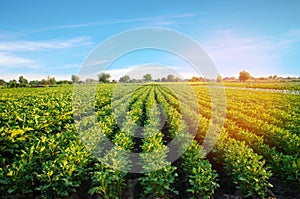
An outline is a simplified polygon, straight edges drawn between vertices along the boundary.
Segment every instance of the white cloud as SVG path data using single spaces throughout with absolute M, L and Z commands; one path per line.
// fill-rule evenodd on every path
M 120 77 L 130 73 L 130 72 L 136 70 L 134 69 L 138 68 L 138 66 L 129 66 L 129 67 L 118 69 L 111 69 L 104 72 L 111 74 L 109 75 L 111 75 L 111 79 L 119 80 Z M 136 77 L 131 77 L 134 78 L 138 78 Z
M 255 37 L 242 37 L 230 30 L 223 30 L 225 31 L 220 31 L 214 36 L 203 42 L 207 52 L 210 57 L 214 62 L 220 73 L 227 75 L 238 74 L 239 71 L 243 69 L 248 70 L 256 75 L 268 73 L 268 71 L 272 71 L 272 67 L 276 66 L 276 62 L 280 57 L 282 49 L 286 47 L 283 42 L 274 42 L 265 38 Z
M 90 45 L 91 43 L 87 37 L 79 37 L 66 40 L 59 40 L 37 41 L 22 40 L 14 41 L 6 41 L 0 42 L 0 67 L 5 68 L 21 67 L 32 68 L 38 68 L 39 66 L 35 60 L 17 55 L 16 53 L 23 52 L 38 51 L 53 50 L 71 48 L 77 46 L 86 45 Z M 65 67 L 76 67 L 74 66 L 68 65 Z
M 287 67 L 281 65 L 284 60 L 284 56 L 289 53 L 296 45 L 299 45 L 300 39 L 300 29 L 293 29 L 285 31 L 280 34 L 260 37 L 242 36 L 235 31 L 230 29 L 228 29 L 215 32 L 215 33 L 205 40 L 199 40 L 208 54 L 214 62 L 220 73 L 224 74 L 226 76 L 238 75 L 239 71 L 244 70 L 248 70 L 253 76 L 264 76 L 275 73 L 280 70 L 279 68 Z
M 171 15 L 167 15 L 148 17 L 140 18 L 126 19 L 116 20 L 102 21 L 98 21 L 90 22 L 79 24 L 73 24 L 58 26 L 54 26 L 42 28 L 37 30 L 33 30 L 32 32 L 37 32 L 50 30 L 55 29 L 62 29 L 79 28 L 96 26 L 113 25 L 119 24 L 138 23 L 138 22 L 149 23 L 155 25 L 155 21 L 156 23 L 157 21 L 156 25 L 168 25 L 176 23 L 177 20 L 181 18 L 185 18 L 194 17 L 200 14 L 192 13 L 186 13 L 184 14 Z
M 17 66 L 30 67 L 36 66 L 35 63 L 35 61 L 30 59 L 14 55 L 6 53 L 0 52 L 0 67 L 13 67 Z
M 81 66 L 78 64 L 66 64 L 68 65 L 64 65 L 63 68 L 69 69 L 70 68 L 78 68 Z
M 0 51 L 9 52 L 31 51 L 47 50 L 52 49 L 60 49 L 69 48 L 78 45 L 87 45 L 92 43 L 90 42 L 89 42 L 87 37 L 77 37 L 79 38 L 75 38 L 67 40 L 61 40 L 41 41 L 30 41 L 26 40 L 16 41 L 12 41 L 0 42 Z

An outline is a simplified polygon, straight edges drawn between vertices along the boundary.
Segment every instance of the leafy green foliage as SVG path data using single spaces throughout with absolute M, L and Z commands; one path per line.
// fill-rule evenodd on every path
M 261 161 L 262 157 L 255 153 L 253 153 L 252 149 L 246 146 L 245 143 L 236 141 L 237 140 L 229 139 L 219 142 L 217 148 L 221 148 L 218 150 L 222 150 L 222 155 L 226 171 L 231 171 L 229 175 L 233 178 L 233 183 L 235 183 L 239 189 L 243 192 L 246 197 L 257 195 L 261 197 L 265 196 L 267 188 L 273 186 L 267 182 L 272 173 L 264 167 L 265 161 Z
M 89 191 L 89 193 L 93 194 L 98 193 L 101 197 L 106 199 L 111 198 L 121 198 L 122 196 L 122 190 L 125 186 L 125 177 L 126 173 L 110 167 L 101 165 L 102 164 L 97 164 L 96 167 L 97 171 L 94 172 L 92 178 L 93 182 L 93 186 Z
M 199 118 L 195 114 L 189 107 L 182 105 L 181 110 L 184 114 L 184 120 L 181 120 L 179 116 L 173 116 L 176 115 L 180 115 L 177 110 L 179 109 L 174 109 L 171 105 L 178 108 L 179 104 L 176 98 L 171 95 L 170 91 L 167 91 L 163 93 L 158 92 L 158 99 L 167 112 L 168 118 L 168 122 L 171 128 L 171 132 L 178 137 L 177 144 L 182 146 L 179 150 L 186 152 L 181 156 L 182 162 L 181 167 L 185 173 L 185 177 L 189 188 L 186 190 L 191 194 L 191 198 L 210 198 L 214 193 L 215 189 L 219 186 L 216 180 L 217 176 L 216 171 L 212 170 L 211 164 L 205 158 L 205 152 L 202 147 L 195 141 L 190 142 L 192 139 L 190 132 L 197 128 L 197 123 L 194 122 Z M 171 103 L 167 103 L 167 99 L 172 99 Z M 185 124 L 189 125 L 189 132 L 187 132 L 187 128 Z
M 126 182 L 126 172 L 131 168 L 132 162 L 126 157 L 126 152 L 135 150 L 134 134 L 138 132 L 144 135 L 141 147 L 141 164 L 146 174 L 139 178 L 145 197 L 172 198 L 179 194 L 174 185 L 183 185 L 187 187 L 186 191 L 191 198 L 210 198 L 218 186 L 217 175 L 209 161 L 205 157 L 205 151 L 201 145 L 209 128 L 220 131 L 221 135 L 212 153 L 215 159 L 223 168 L 228 177 L 225 181 L 234 183 L 237 189 L 241 190 L 245 197 L 266 196 L 266 190 L 272 186 L 268 183 L 271 173 L 296 187 L 300 185 L 299 138 L 299 108 L 300 102 L 297 95 L 255 91 L 246 92 L 242 90 L 227 89 L 226 116 L 224 128 L 219 130 L 212 121 L 216 118 L 221 118 L 223 113 L 212 114 L 211 109 L 225 105 L 218 101 L 212 103 L 210 94 L 207 88 L 202 86 L 192 86 L 199 100 L 195 100 L 188 90 L 180 88 L 180 84 L 163 86 L 159 84 L 152 84 L 138 87 L 128 84 L 118 88 L 113 85 L 101 84 L 96 89 L 96 94 L 93 99 L 86 93 L 77 96 L 86 103 L 82 108 L 78 108 L 81 101 L 72 101 L 73 88 L 69 86 L 50 88 L 36 88 L 0 89 L 0 193 L 2 198 L 69 198 L 72 193 L 77 192 L 84 182 L 89 179 L 93 181 L 89 193 L 94 194 L 101 198 L 122 198 Z M 166 160 L 169 150 L 164 144 L 175 136 L 179 137 L 173 142 L 180 146 L 178 152 L 185 151 L 177 163 L 172 164 Z M 105 137 L 116 144 L 109 152 L 104 146 Z M 105 154 L 100 162 L 90 154 L 97 156 Z M 180 169 L 184 174 L 181 179 L 178 175 Z M 192 141 L 194 133 L 197 133 L 196 139 Z M 161 131 L 165 121 L 167 123 Z M 171 90 L 176 87 L 176 92 Z M 273 88 L 281 88 L 277 85 Z
M 154 89 L 154 87 L 151 88 L 146 104 L 146 120 L 144 134 L 143 144 L 142 148 L 145 153 L 141 154 L 142 163 L 142 167 L 145 172 L 144 176 L 140 178 L 141 185 L 144 187 L 144 193 L 146 196 L 157 197 L 169 197 L 169 193 L 178 194 L 178 193 L 172 186 L 178 174 L 176 172 L 176 167 L 171 165 L 170 163 L 166 161 L 166 156 L 168 152 L 168 148 L 163 143 L 163 134 L 159 131 L 160 123 L 159 117 L 160 113 L 156 103 Z
M 215 189 L 219 186 L 216 181 L 217 175 L 216 171 L 212 170 L 211 164 L 205 158 L 205 152 L 202 147 L 194 141 L 189 148 L 182 157 L 183 161 L 182 166 L 183 170 L 187 173 L 186 178 L 188 179 L 189 187 L 187 191 L 191 193 L 193 198 L 210 198 L 210 196 L 214 194 Z
M 34 140 L 32 146 L 24 149 L 20 155 L 17 155 L 13 163 L 3 169 L 3 183 L 1 188 L 5 195 L 8 194 L 19 193 L 26 194 L 33 194 L 33 192 L 40 191 L 41 195 L 48 198 L 63 197 L 69 196 L 70 193 L 75 192 L 80 185 L 86 178 L 85 171 L 89 161 L 89 154 L 84 149 L 78 138 L 74 137 L 74 133 L 71 126 L 65 133 L 43 136 Z

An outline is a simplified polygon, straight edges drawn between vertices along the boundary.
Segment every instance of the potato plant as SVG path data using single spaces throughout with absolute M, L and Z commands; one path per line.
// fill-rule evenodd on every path
M 161 95 L 158 92 L 158 96 L 165 96 L 158 98 L 163 107 L 168 110 L 168 122 L 170 126 L 174 131 L 176 136 L 180 138 L 177 140 L 177 144 L 182 146 L 178 150 L 184 151 L 184 154 L 181 156 L 182 162 L 180 166 L 184 170 L 185 174 L 186 183 L 188 183 L 188 187 L 187 192 L 191 194 L 190 198 L 210 198 L 214 193 L 215 189 L 219 186 L 216 181 L 217 175 L 216 171 L 212 170 L 211 164 L 205 158 L 205 152 L 203 148 L 195 141 L 189 142 L 193 138 L 185 124 L 185 120 L 181 120 L 180 117 L 172 117 L 173 113 L 177 113 L 168 103 L 166 99 L 170 99 L 167 94 Z M 187 106 L 182 105 L 183 112 L 188 113 L 194 113 Z M 199 119 L 196 115 L 191 115 L 195 117 L 188 118 L 191 120 Z M 169 111 L 173 110 L 174 112 Z M 175 100 L 175 98 L 172 99 Z
M 299 139 L 299 122 L 300 104 L 299 95 L 226 88 L 226 107 L 222 100 L 216 100 L 212 104 L 211 95 L 218 94 L 218 87 L 208 87 L 204 84 L 191 86 L 191 90 L 186 88 L 186 83 L 151 83 L 147 84 L 119 84 L 79 85 L 86 89 L 84 93 L 78 93 L 79 89 L 69 86 L 37 88 L 0 89 L 0 198 L 69 198 L 86 186 L 85 182 L 92 182 L 85 194 L 100 198 L 123 198 L 127 185 L 127 172 L 133 165 L 126 152 L 141 151 L 139 163 L 145 172 L 138 180 L 142 186 L 141 197 L 165 198 L 182 197 L 187 194 L 189 198 L 212 198 L 217 187 L 226 183 L 232 184 L 243 193 L 244 197 L 266 197 L 267 190 L 272 188 L 268 181 L 271 175 L 282 180 L 291 189 L 298 189 L 300 184 Z M 205 140 L 208 128 L 221 133 L 208 161 L 205 156 L 205 148 L 200 144 L 213 142 L 215 140 Z M 174 144 L 179 146 L 176 152 L 182 153 L 179 160 L 173 163 L 167 161 L 170 152 L 166 144 L 175 137 Z M 220 110 L 212 115 L 212 110 L 217 108 L 226 108 L 226 118 L 222 130 L 212 123 L 225 116 Z M 134 136 L 138 133 L 144 136 L 140 143 L 136 143 Z M 107 139 L 114 143 L 114 147 L 107 149 L 105 143 Z M 187 188 L 185 190 L 177 189 L 180 185 Z M 216 164 L 221 176 L 214 169 Z M 297 86 L 283 88 L 292 88 L 297 90 Z M 209 89 L 216 89 L 214 94 Z M 95 87 L 97 93 L 92 92 Z M 222 179 L 225 173 L 227 178 Z M 274 87 L 280 89 L 280 85 Z
M 156 197 L 169 198 L 171 193 L 178 194 L 178 193 L 172 186 L 177 176 L 176 167 L 170 164 L 166 159 L 168 151 L 168 147 L 163 144 L 163 134 L 159 131 L 160 123 L 159 117 L 160 113 L 155 99 L 154 86 L 150 92 L 147 100 L 145 104 L 146 110 L 146 121 L 144 130 L 143 134 L 144 134 L 143 144 L 142 148 L 144 153 L 141 155 L 142 163 L 142 167 L 145 172 L 144 176 L 139 179 L 144 189 L 144 194 L 147 196 Z

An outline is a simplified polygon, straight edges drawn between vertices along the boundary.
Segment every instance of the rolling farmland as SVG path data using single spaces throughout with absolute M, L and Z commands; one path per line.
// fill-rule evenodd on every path
M 213 198 L 222 198 L 239 193 L 244 197 L 263 197 L 294 198 L 299 197 L 300 181 L 300 95 L 296 93 L 276 92 L 269 92 L 259 85 L 260 90 L 225 88 L 226 99 L 212 101 L 212 94 L 218 99 L 218 92 L 225 89 L 216 86 L 211 88 L 204 85 L 191 84 L 189 91 L 184 84 L 166 84 L 154 83 L 135 86 L 130 84 L 119 87 L 115 84 L 98 84 L 92 104 L 80 104 L 88 101 L 90 95 L 83 95 L 74 101 L 73 86 L 34 88 L 0 89 L 0 165 L 0 194 L 2 198 Z M 166 146 L 172 141 L 180 157 L 173 160 L 169 155 L 172 151 Z M 299 92 L 299 85 L 272 88 L 269 84 L 267 89 L 290 89 Z M 126 152 L 141 153 L 136 164 Z M 215 140 L 211 141 L 207 136 L 208 129 L 215 129 Z M 113 148 L 105 147 L 105 138 L 115 144 Z M 207 155 L 205 145 L 214 142 L 211 150 Z M 224 117 L 221 129 L 214 121 Z M 131 173 L 134 165 L 139 165 L 140 172 Z M 214 107 L 225 111 L 213 112 Z M 99 161 L 98 156 L 102 156 L 104 161 Z M 95 110 L 91 114 L 88 110 Z M 139 139 L 136 135 L 142 135 Z

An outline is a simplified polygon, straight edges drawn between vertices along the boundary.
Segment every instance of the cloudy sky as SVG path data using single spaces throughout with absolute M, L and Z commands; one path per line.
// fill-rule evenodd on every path
M 216 1 L 212 2 L 199 0 L 182 1 L 176 0 L 128 1 L 80 1 L 60 1 L 56 0 L 48 1 L 27 1 L 1 0 L 0 5 L 0 79 L 9 80 L 23 75 L 30 80 L 46 78 L 49 74 L 57 79 L 70 79 L 72 74 L 78 74 L 81 66 L 95 48 L 104 41 L 122 32 L 138 28 L 153 27 L 170 29 L 183 34 L 194 40 L 206 51 L 219 73 L 225 76 L 238 76 L 239 71 L 247 70 L 254 76 L 267 76 L 276 74 L 282 76 L 300 76 L 300 20 L 299 16 L 300 1 L 291 0 L 281 1 L 277 0 L 229 1 Z M 106 71 L 111 73 L 113 79 L 117 79 L 122 75 L 130 73 L 141 65 L 147 64 L 165 66 L 185 77 L 200 76 L 187 62 L 173 54 L 153 49 L 148 49 L 124 55 L 110 65 Z

